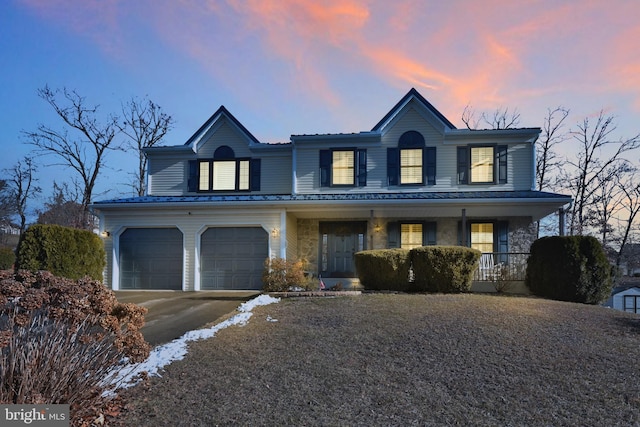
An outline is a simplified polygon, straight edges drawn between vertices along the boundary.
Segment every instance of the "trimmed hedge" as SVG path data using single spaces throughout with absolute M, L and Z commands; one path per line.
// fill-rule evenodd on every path
M 356 267 L 361 284 L 368 290 L 375 290 L 435 292 L 465 292 L 470 290 L 473 274 L 477 266 L 481 253 L 476 250 L 464 247 L 452 246 L 426 246 L 410 250 L 404 249 L 387 249 L 362 251 L 355 254 Z M 411 269 L 413 273 L 413 281 L 408 280 Z
M 425 246 L 412 249 L 410 253 L 414 272 L 414 284 L 417 291 L 453 293 L 470 291 L 474 272 L 477 268 L 481 253 L 480 251 L 466 247 L 458 246 Z
M 410 261 L 409 250 L 403 249 L 383 249 L 379 250 L 368 250 L 355 253 L 355 262 L 356 268 L 360 282 L 366 290 L 381 290 L 404 291 L 409 290 L 409 281 Z
M 55 275 L 75 280 L 88 276 L 95 280 L 102 280 L 106 259 L 103 243 L 97 235 L 89 231 L 53 225 L 38 224 L 30 227 L 26 230 L 17 252 L 16 269 L 35 271 L 44 270 L 49 271 Z
M 589 236 L 556 236 L 542 238 L 535 241 L 531 247 L 531 252 L 527 266 L 526 284 L 533 294 L 543 297 L 558 300 L 594 304 L 598 304 L 604 300 L 610 295 L 612 286 L 611 266 L 600 243 L 596 238 Z

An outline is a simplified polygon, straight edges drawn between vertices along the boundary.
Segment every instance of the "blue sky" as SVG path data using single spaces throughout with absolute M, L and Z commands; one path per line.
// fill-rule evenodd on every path
M 120 110 L 120 104 L 133 96 L 150 98 L 176 119 L 174 127 L 165 140 L 166 145 L 182 144 L 222 104 L 262 142 L 286 142 L 291 134 L 368 131 L 413 86 L 457 126 L 463 126 L 459 116 L 468 103 L 481 112 L 507 107 L 521 112 L 521 126 L 541 126 L 547 108 L 561 105 L 571 110 L 570 126 L 602 110 L 616 117 L 616 138 L 630 137 L 640 132 L 640 24 L 640 1 L 545 0 L 516 2 L 504 0 L 405 1 L 365 0 L 321 1 L 287 0 L 136 0 L 6 0 L 0 3 L 0 145 L 5 153 L 0 158 L 0 169 L 8 168 L 31 150 L 20 134 L 24 130 L 34 130 L 40 123 L 57 128 L 62 124 L 35 92 L 44 86 L 74 89 L 106 115 Z M 98 182 L 96 199 L 130 195 L 127 174 L 135 169 L 135 155 L 112 154 L 108 159 L 109 166 Z M 72 176 L 64 167 L 39 167 L 40 186 L 49 194 L 54 180 L 64 183 Z

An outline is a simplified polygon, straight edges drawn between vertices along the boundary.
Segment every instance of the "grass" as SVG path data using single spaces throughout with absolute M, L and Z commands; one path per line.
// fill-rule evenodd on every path
M 637 316 L 599 307 L 527 298 L 480 295 L 431 295 L 369 294 L 358 297 L 291 299 L 256 309 L 248 326 L 225 329 L 212 339 L 191 344 L 188 357 L 169 366 L 161 378 L 155 378 L 121 395 L 127 404 L 118 421 L 123 425 L 185 425 L 390 425 L 561 426 L 640 425 L 640 386 L 637 363 L 640 358 L 640 324 Z

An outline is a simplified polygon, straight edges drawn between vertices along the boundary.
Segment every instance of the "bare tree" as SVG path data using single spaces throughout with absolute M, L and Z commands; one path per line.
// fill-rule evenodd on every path
M 640 177 L 636 168 L 635 170 L 623 177 L 616 177 L 616 184 L 623 196 L 620 202 L 619 214 L 623 216 L 618 220 L 622 223 L 619 247 L 616 259 L 616 266 L 619 267 L 627 245 L 631 236 L 633 229 L 636 225 L 636 219 L 640 210 Z
M 26 229 L 27 211 L 28 200 L 41 193 L 41 188 L 35 184 L 39 181 L 35 176 L 35 165 L 32 157 L 26 157 L 18 161 L 14 167 L 5 171 L 9 176 L 9 194 L 16 213 L 20 219 L 20 225 L 19 225 L 21 236 Z
M 476 118 L 476 112 L 469 103 L 463 111 L 461 119 L 468 129 L 479 129 L 483 123 L 486 129 L 507 129 L 516 128 L 520 122 L 520 114 L 516 109 L 510 112 L 509 108 L 498 108 L 491 113 L 482 112 L 479 118 Z
M 145 177 L 147 165 L 147 158 L 144 148 L 156 146 L 173 126 L 173 118 L 169 115 L 163 112 L 159 105 L 148 99 L 139 100 L 141 99 L 132 98 L 126 103 L 122 105 L 122 121 L 117 123 L 118 129 L 129 138 L 125 146 L 131 150 L 137 151 L 139 158 L 138 169 L 134 174 L 134 186 L 136 191 L 139 196 L 145 195 L 146 191 L 146 181 Z
M 555 150 L 558 145 L 567 140 L 568 136 L 564 129 L 565 121 L 569 114 L 569 110 L 559 106 L 554 109 L 548 109 L 544 121 L 541 135 L 536 142 L 536 180 L 537 188 L 541 191 L 552 188 L 552 178 L 563 163 L 561 157 L 557 154 Z
M 596 177 L 597 184 L 592 196 L 592 201 L 585 216 L 587 224 L 595 229 L 600 235 L 602 246 L 607 247 L 611 242 L 610 236 L 614 231 L 613 221 L 614 216 L 621 207 L 621 201 L 622 190 L 619 185 L 621 177 L 631 172 L 630 164 L 621 161 L 619 164 L 611 166 L 600 175 Z
M 570 234 L 583 234 L 588 227 L 589 206 L 594 202 L 594 195 L 597 185 L 614 177 L 616 167 L 627 161 L 623 156 L 627 152 L 634 150 L 640 146 L 640 134 L 628 139 L 610 140 L 611 133 L 616 129 L 613 116 L 605 116 L 603 111 L 600 111 L 593 124 L 589 116 L 577 125 L 577 129 L 571 132 L 573 139 L 578 145 L 578 154 L 576 158 L 567 160 L 567 164 L 572 167 L 573 171 L 565 172 L 564 178 L 567 182 L 573 198 L 573 202 L 570 212 Z M 602 153 L 607 157 L 601 158 Z
M 38 90 L 38 95 L 50 105 L 67 127 L 63 130 L 59 130 L 40 124 L 35 132 L 24 132 L 28 143 L 36 147 L 39 154 L 46 155 L 52 155 L 60 159 L 58 165 L 69 167 L 78 174 L 83 186 L 81 204 L 84 217 L 82 228 L 88 227 L 88 207 L 91 202 L 93 191 L 107 152 L 116 148 L 114 143 L 117 127 L 114 118 L 108 119 L 102 124 L 97 117 L 98 106 L 87 107 L 85 99 L 76 92 L 65 88 L 61 91 L 51 89 L 47 85 L 42 89 Z

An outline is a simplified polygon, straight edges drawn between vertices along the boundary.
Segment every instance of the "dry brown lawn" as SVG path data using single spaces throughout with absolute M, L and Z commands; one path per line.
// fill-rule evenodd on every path
M 357 297 L 283 299 L 280 303 L 256 308 L 248 326 L 227 328 L 210 340 L 192 343 L 187 358 L 168 367 L 162 376 L 121 394 L 127 403 L 119 421 L 125 426 L 259 425 L 386 426 L 583 426 L 640 425 L 640 318 L 606 308 L 529 298 L 482 295 L 433 295 L 367 294 Z

